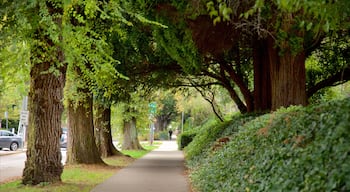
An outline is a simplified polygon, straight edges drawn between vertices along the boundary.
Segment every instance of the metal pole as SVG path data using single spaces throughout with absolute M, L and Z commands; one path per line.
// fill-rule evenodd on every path
M 155 123 L 151 122 L 150 127 L 150 145 L 153 145 L 154 137 L 154 124 Z
M 184 125 L 184 111 L 182 111 L 182 115 L 181 126 L 181 133 L 183 133 Z
M 6 125 L 6 129 L 8 129 L 8 111 L 5 111 Z

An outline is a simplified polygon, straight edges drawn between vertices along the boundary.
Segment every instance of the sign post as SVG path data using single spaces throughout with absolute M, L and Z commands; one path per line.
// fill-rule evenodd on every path
M 18 132 L 17 134 L 22 137 L 23 147 L 26 140 L 26 129 L 29 123 L 29 112 L 27 108 L 27 103 L 28 97 L 26 96 L 23 100 L 22 105 L 22 109 L 20 113 L 20 119 L 18 128 Z

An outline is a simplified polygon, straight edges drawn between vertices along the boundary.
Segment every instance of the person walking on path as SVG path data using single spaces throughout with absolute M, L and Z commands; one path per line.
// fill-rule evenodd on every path
M 96 186 L 91 192 L 163 192 L 167 191 L 174 192 L 189 192 L 190 190 L 187 178 L 184 173 L 184 158 L 183 153 L 179 151 L 175 141 L 162 141 L 162 145 L 157 149 L 154 150 L 143 157 L 137 160 L 131 165 L 119 171 L 104 182 Z
M 172 135 L 173 131 L 170 129 L 168 133 L 169 133 L 169 140 L 172 140 Z

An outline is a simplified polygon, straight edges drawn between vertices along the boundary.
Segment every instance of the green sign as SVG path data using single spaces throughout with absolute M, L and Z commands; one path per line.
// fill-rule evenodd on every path
M 154 114 L 152 115 L 156 114 L 157 106 L 156 102 L 152 102 L 148 105 L 149 107 L 149 113 Z

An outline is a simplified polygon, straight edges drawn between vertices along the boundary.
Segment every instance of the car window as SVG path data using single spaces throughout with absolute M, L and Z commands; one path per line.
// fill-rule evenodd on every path
M 3 136 L 14 136 L 14 134 L 11 134 L 13 133 L 2 131 L 4 132 L 0 132 L 0 135 Z

